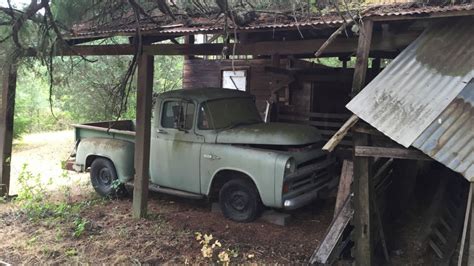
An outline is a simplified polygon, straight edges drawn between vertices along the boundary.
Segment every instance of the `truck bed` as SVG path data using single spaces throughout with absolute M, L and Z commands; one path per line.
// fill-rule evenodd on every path
M 125 140 L 133 142 L 135 141 L 135 121 L 131 120 L 122 120 L 118 121 L 112 121 L 96 122 L 81 124 L 77 124 L 73 125 L 75 129 L 75 135 L 76 141 L 86 138 L 109 138 Z

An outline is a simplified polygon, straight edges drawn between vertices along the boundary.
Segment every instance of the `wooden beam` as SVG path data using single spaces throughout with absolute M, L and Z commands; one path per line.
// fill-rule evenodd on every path
M 341 172 L 338 189 L 334 213 L 334 217 L 337 217 L 336 216 L 342 208 L 345 201 L 349 196 L 350 194 L 352 181 L 353 179 L 353 162 L 350 160 L 344 160 Z
M 355 146 L 355 156 L 362 157 L 370 157 L 393 158 L 399 159 L 420 160 L 428 160 L 428 161 L 432 160 L 431 158 L 420 151 L 419 150 L 402 148 L 390 148 L 384 147 L 362 146 Z
M 270 56 L 274 54 L 287 55 L 313 55 L 316 49 L 315 47 L 319 47 L 325 43 L 326 39 L 311 39 L 309 40 L 287 41 L 268 41 L 244 44 L 236 44 L 235 55 Z M 143 53 L 150 55 L 221 55 L 225 44 L 219 43 L 209 43 L 205 44 L 152 44 L 143 46 Z M 81 45 L 68 48 L 58 49 L 56 56 L 75 56 L 79 55 L 86 56 L 123 55 L 131 55 L 135 54 L 136 50 L 134 46 L 130 44 L 118 44 L 114 45 Z M 394 42 L 388 42 L 384 40 L 382 35 L 378 35 L 374 40 L 372 51 L 381 52 L 397 52 L 403 49 L 415 39 L 419 34 L 419 32 L 408 32 L 395 35 Z M 356 52 L 357 46 L 357 39 L 341 37 L 334 40 L 332 44 L 325 49 L 321 56 L 341 54 L 352 54 Z M 34 56 L 37 54 L 31 50 L 26 56 Z
M 340 143 L 347 134 L 352 127 L 359 121 L 359 119 L 356 115 L 352 115 L 342 126 L 328 141 L 323 147 L 322 150 L 332 152 L 336 146 Z
M 355 208 L 354 219 L 355 253 L 356 265 L 360 265 L 369 266 L 373 264 L 374 247 L 373 246 L 373 217 L 372 208 L 373 187 L 371 183 L 371 162 L 370 158 L 364 157 L 358 157 L 354 154 L 353 164 L 354 177 L 354 204 Z M 352 88 L 352 94 L 355 95 L 360 92 L 365 85 L 369 54 L 371 47 L 373 27 L 373 22 L 370 20 L 365 20 L 360 27 L 360 33 L 358 43 Z M 358 133 L 354 133 L 353 140 L 355 146 L 368 145 L 369 141 L 368 135 Z
M 17 68 L 16 64 L 10 64 L 4 68 L 2 90 L 1 94 L 0 123 L 0 196 L 7 196 L 9 192 L 10 180 L 10 168 L 12 148 L 14 115 L 15 98 L 17 74 Z
M 149 182 L 150 139 L 151 129 L 151 114 L 153 91 L 153 80 L 154 60 L 153 56 L 145 55 L 140 55 L 138 66 L 137 85 L 136 130 L 135 149 L 135 175 L 133 201 L 133 216 L 136 218 L 141 218 L 146 217 L 147 213 L 148 188 Z

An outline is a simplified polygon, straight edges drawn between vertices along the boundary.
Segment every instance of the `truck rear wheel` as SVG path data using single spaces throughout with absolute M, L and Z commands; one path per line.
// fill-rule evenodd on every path
M 233 179 L 224 184 L 219 193 L 219 202 L 221 210 L 225 217 L 238 222 L 250 222 L 258 218 L 262 210 L 262 205 L 258 191 L 253 183 L 249 181 L 241 179 Z
M 125 191 L 123 184 L 117 183 L 118 181 L 117 173 L 113 164 L 110 160 L 103 158 L 97 158 L 92 162 L 91 167 L 90 173 L 92 185 L 97 193 L 105 197 L 119 197 L 124 195 Z

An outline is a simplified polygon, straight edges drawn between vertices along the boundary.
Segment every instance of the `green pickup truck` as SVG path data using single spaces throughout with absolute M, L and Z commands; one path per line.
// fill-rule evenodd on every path
M 227 218 L 241 222 L 248 222 L 257 218 L 264 206 L 274 208 L 290 210 L 298 208 L 309 203 L 337 186 L 337 176 L 332 172 L 334 160 L 321 150 L 322 140 L 317 129 L 309 126 L 281 123 L 264 123 L 255 105 L 255 98 L 248 93 L 220 88 L 206 88 L 208 89 L 179 90 L 162 93 L 156 99 L 153 110 L 150 155 L 150 190 L 191 198 L 205 198 L 218 201 L 223 213 Z M 133 121 L 124 121 L 104 122 L 75 125 L 76 147 L 68 168 L 79 172 L 90 171 L 91 181 L 96 191 L 103 196 L 111 196 L 123 190 L 123 186 L 131 183 L 134 177 L 134 152 L 135 126 Z

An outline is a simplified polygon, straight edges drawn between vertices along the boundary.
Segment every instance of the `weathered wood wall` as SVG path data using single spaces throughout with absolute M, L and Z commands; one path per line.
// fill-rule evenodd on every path
M 281 74 L 277 74 L 266 71 L 266 67 L 275 66 L 271 59 L 253 59 L 251 60 L 234 60 L 234 66 L 236 70 L 243 69 L 247 69 L 248 81 L 248 92 L 256 96 L 257 106 L 262 113 L 265 109 L 266 101 L 270 99 L 273 88 L 290 86 L 290 97 L 289 102 L 285 104 L 293 111 L 304 112 L 308 112 L 312 111 L 314 102 L 319 105 L 318 112 L 335 112 L 342 109 L 345 104 L 349 99 L 351 87 L 350 82 L 341 82 L 341 77 L 337 74 L 338 70 L 334 70 L 333 79 L 328 81 L 324 73 L 325 83 L 309 78 L 307 74 L 301 75 L 297 74 L 294 80 L 289 75 Z M 207 87 L 221 87 L 221 71 L 232 69 L 232 60 L 212 60 L 194 59 L 185 61 L 183 75 L 183 89 L 189 89 Z M 291 64 L 291 68 L 296 69 L 311 69 L 319 66 L 307 61 L 299 60 L 294 60 Z M 287 59 L 280 59 L 280 69 L 286 69 L 289 63 Z M 352 71 L 346 71 L 349 77 L 352 75 Z M 317 97 L 318 101 L 313 101 L 313 97 Z M 333 101 L 340 101 L 336 105 Z M 325 68 L 325 72 L 331 69 Z M 283 90 L 280 94 L 284 94 Z M 337 109 L 333 108 L 337 105 Z
M 221 74 L 222 70 L 232 70 L 232 60 L 212 60 L 194 59 L 194 60 L 185 60 L 183 75 L 183 88 L 188 89 L 208 87 L 221 87 Z M 265 71 L 265 66 L 271 66 L 271 60 L 263 59 L 253 59 L 251 60 L 234 60 L 234 66 L 236 70 L 243 69 L 247 69 L 248 92 L 256 96 L 256 100 L 259 111 L 263 112 L 265 110 L 266 102 L 271 96 L 271 87 L 273 82 L 277 82 L 272 74 Z M 286 60 L 281 60 L 281 67 L 285 67 Z M 283 83 L 284 81 L 280 79 L 278 81 Z

